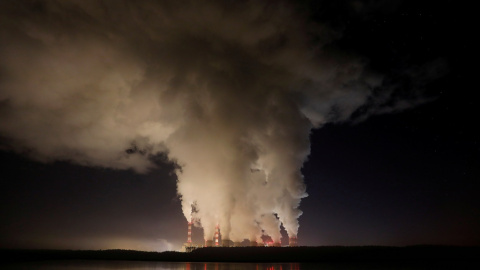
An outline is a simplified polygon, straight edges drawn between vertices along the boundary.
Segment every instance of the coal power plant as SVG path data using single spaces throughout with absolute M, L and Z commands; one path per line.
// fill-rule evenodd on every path
M 203 243 L 196 243 L 192 241 L 192 231 L 193 221 L 188 222 L 187 242 L 182 245 L 181 252 L 190 252 L 196 249 L 206 247 L 270 247 L 282 247 L 280 242 L 268 241 L 254 239 L 241 241 L 233 241 L 227 238 L 223 239 L 221 233 L 220 226 L 218 223 L 215 227 L 215 232 L 211 239 L 205 239 Z M 289 244 L 283 247 L 296 247 L 298 242 L 297 241 L 297 237 L 289 237 Z

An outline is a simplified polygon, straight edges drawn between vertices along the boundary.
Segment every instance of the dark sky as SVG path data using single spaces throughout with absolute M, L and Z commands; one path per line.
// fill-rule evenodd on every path
M 156 82 L 156 76 L 172 66 L 172 87 L 179 90 L 198 85 L 176 77 L 190 69 L 206 70 L 191 59 L 201 62 L 215 59 L 215 66 L 233 77 L 225 83 L 213 68 L 200 73 L 213 88 L 223 89 L 236 80 L 245 80 L 245 104 L 234 96 L 215 92 L 226 107 L 217 111 L 237 120 L 231 122 L 258 121 L 255 117 L 235 118 L 236 103 L 255 111 L 260 126 L 266 123 L 287 123 L 280 129 L 286 133 L 302 129 L 304 125 L 281 114 L 253 110 L 263 98 L 256 85 L 278 87 L 277 83 L 290 83 L 301 90 L 276 95 L 290 98 L 302 109 L 315 111 L 305 116 L 312 122 L 310 136 L 310 153 L 301 170 L 309 197 L 301 199 L 298 235 L 299 245 L 404 245 L 429 244 L 480 245 L 480 202 L 477 183 L 480 178 L 480 133 L 477 129 L 478 103 L 474 96 L 476 81 L 472 36 L 472 9 L 455 1 L 437 1 L 433 4 L 414 1 L 305 1 L 284 4 L 294 15 L 273 12 L 280 4 L 272 3 L 257 16 L 267 21 L 281 18 L 286 31 L 259 46 L 268 50 L 251 49 L 258 33 L 241 27 L 224 29 L 207 15 L 216 7 L 225 8 L 229 1 L 215 1 L 199 12 L 199 6 L 186 2 L 183 7 L 157 6 L 156 1 L 141 1 L 132 9 L 141 13 L 119 19 L 123 7 L 111 1 L 102 2 L 103 12 L 83 7 L 55 5 L 55 1 L 2 1 L 0 23 L 0 112 L 0 247 L 100 249 L 115 248 L 147 250 L 179 249 L 186 240 L 187 222 L 182 211 L 182 200 L 177 194 L 177 173 L 183 159 L 210 158 L 209 154 L 188 140 L 178 140 L 183 147 L 177 154 L 177 143 L 149 144 L 157 138 L 147 132 L 138 133 L 151 140 L 144 144 L 137 138 L 124 148 L 122 143 L 144 127 L 125 121 L 123 126 L 108 126 L 104 129 L 80 127 L 66 124 L 91 113 L 101 123 L 110 117 L 109 102 L 86 106 L 89 96 L 74 95 L 74 102 L 59 101 L 49 94 L 61 92 L 65 85 L 74 89 L 84 81 L 93 85 L 99 81 L 84 78 L 110 76 L 105 70 L 116 69 L 126 82 L 141 80 L 133 75 L 137 64 L 147 77 L 138 87 L 147 89 Z M 177 16 L 173 28 L 150 28 L 165 34 L 167 42 L 155 40 L 147 27 L 135 30 L 142 20 L 151 25 L 162 17 L 140 12 L 151 9 L 168 9 Z M 323 79 L 307 85 L 305 91 L 297 81 L 312 81 L 297 74 L 286 79 L 273 80 L 283 68 L 283 60 L 317 75 L 334 71 L 334 80 Z M 49 67 L 49 58 L 56 65 L 63 59 L 79 68 L 70 73 L 45 72 L 42 68 Z M 226 24 L 230 27 L 242 25 L 241 18 L 256 7 L 243 9 L 244 3 L 233 2 L 240 7 Z M 215 132 L 220 134 L 213 141 L 230 132 L 228 121 L 211 117 Z M 188 103 L 179 103 L 195 112 L 179 118 L 186 119 L 189 127 L 196 126 L 193 115 L 206 113 Z M 177 119 L 178 108 L 172 105 L 162 112 L 161 121 Z M 181 19 L 184 14 L 187 19 L 209 22 L 199 32 Z M 307 48 L 320 56 L 304 62 L 297 60 Z M 110 150 L 120 145 L 119 151 L 130 156 L 112 161 Z M 279 148 L 302 147 L 297 144 L 273 139 Z M 365 94 L 365 99 L 358 103 L 349 88 Z M 105 65 L 94 61 L 98 54 L 112 60 Z M 133 121 L 157 119 L 129 113 Z M 345 94 L 344 99 L 334 102 L 326 101 L 337 93 Z M 350 72 L 351 63 L 360 63 L 361 72 Z M 194 229 L 194 241 L 202 241 L 201 229 Z M 110 34 L 120 36 L 118 45 L 109 43 Z M 318 95 L 314 87 L 335 89 Z M 278 58 L 267 53 L 285 47 Z M 104 132 L 123 134 L 122 138 L 103 136 Z M 170 161 L 163 153 L 170 150 L 177 163 Z M 156 44 L 167 45 L 164 53 L 154 49 Z M 197 129 L 182 129 L 179 137 L 192 131 L 203 133 Z M 32 36 L 44 42 L 39 45 L 24 36 Z M 57 114 L 68 115 L 68 121 L 50 116 Z M 279 98 L 285 114 L 290 105 Z M 184 96 L 168 96 L 171 104 Z M 139 107 L 132 107 L 136 113 L 146 102 L 140 99 Z M 221 53 L 209 46 L 218 46 L 226 46 Z M 215 191 L 207 191 L 207 196 L 216 196 Z M 227 63 L 239 63 L 233 70 Z M 252 125 L 238 124 L 239 130 Z M 93 93 L 94 100 L 105 100 Z M 102 138 L 99 143 L 89 137 Z M 203 52 L 216 52 L 207 57 Z

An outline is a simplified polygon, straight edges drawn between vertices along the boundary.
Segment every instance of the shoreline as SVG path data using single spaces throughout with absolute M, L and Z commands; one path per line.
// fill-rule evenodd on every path
M 230 247 L 200 248 L 188 253 L 172 251 L 156 252 L 129 250 L 51 250 L 29 249 L 0 249 L 0 255 L 3 259 L 1 263 L 54 260 L 85 260 L 140 261 L 188 262 L 302 262 L 386 262 L 417 261 L 451 261 L 480 260 L 480 246 L 410 246 L 402 247 L 380 246 L 322 246 L 320 247 Z

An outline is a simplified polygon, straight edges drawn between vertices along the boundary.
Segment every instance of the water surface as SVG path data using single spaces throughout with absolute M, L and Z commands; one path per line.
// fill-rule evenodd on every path
M 371 269 L 378 270 L 383 269 L 390 270 L 435 269 L 474 269 L 476 268 L 466 267 L 470 264 L 459 262 L 422 262 L 396 263 L 398 262 L 376 263 L 224 263 L 208 262 L 204 263 L 174 262 L 152 262 L 120 261 L 70 260 L 62 261 L 57 261 L 24 262 L 0 265 L 1 270 L 22 270 L 26 269 L 55 270 L 65 269 L 70 270 L 82 269 L 89 270 L 109 270 L 113 269 L 118 270 L 126 269 L 131 270 L 311 270 L 315 269 L 322 270 L 362 270 Z

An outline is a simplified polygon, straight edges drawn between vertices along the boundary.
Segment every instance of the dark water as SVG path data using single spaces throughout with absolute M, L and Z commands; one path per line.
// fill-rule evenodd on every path
M 237 270 L 308 270 L 312 269 L 327 270 L 348 270 L 379 269 L 396 270 L 419 269 L 479 269 L 470 267 L 471 265 L 466 262 L 438 262 L 434 263 L 430 262 L 416 263 L 396 263 L 392 262 L 388 263 L 211 263 L 213 262 L 203 263 L 169 262 L 143 262 L 121 261 L 44 261 L 42 262 L 28 262 L 8 264 L 0 264 L 0 269 L 5 270 L 18 270 L 29 269 L 52 270 L 68 269 L 73 270 L 83 269 L 88 270 L 109 270 L 113 269 L 144 270 Z

